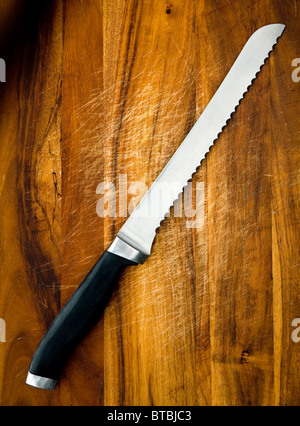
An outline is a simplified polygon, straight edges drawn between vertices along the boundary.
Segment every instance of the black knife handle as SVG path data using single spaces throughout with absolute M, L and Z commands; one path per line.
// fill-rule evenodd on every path
M 43 338 L 35 353 L 29 369 L 27 384 L 45 389 L 54 389 L 64 367 L 70 354 L 88 333 L 97 322 L 108 303 L 111 297 L 120 274 L 124 267 L 138 264 L 109 252 L 105 252 L 104 254 L 91 271 L 58 315 Z

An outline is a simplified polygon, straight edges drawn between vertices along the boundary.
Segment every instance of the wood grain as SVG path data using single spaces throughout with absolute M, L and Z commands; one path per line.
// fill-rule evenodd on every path
M 60 207 L 59 202 L 61 163 L 60 147 L 61 131 L 60 109 L 62 40 L 61 35 L 62 16 L 61 8 L 57 7 L 40 7 L 34 10 L 34 19 L 25 32 L 19 34 L 23 38 L 16 43 L 12 42 L 12 48 L 16 49 L 7 65 L 7 83 L 1 85 L 1 159 L 3 178 L 1 182 L 1 203 L 3 210 L 1 217 L 1 317 L 5 319 L 7 332 L 7 344 L 1 346 L 1 405 L 50 405 L 59 403 L 58 396 L 45 393 L 41 395 L 35 390 L 24 390 L 24 378 L 32 353 L 32 346 L 38 344 L 41 333 L 45 332 L 60 307 Z
M 7 331 L 6 342 L 0 344 L 0 405 L 123 406 L 182 405 L 287 406 L 300 404 L 300 346 L 291 339 L 293 319 L 300 317 L 299 253 L 299 132 L 300 128 L 299 99 L 300 84 L 292 81 L 292 60 L 300 55 L 299 19 L 300 5 L 297 0 L 283 4 L 279 0 L 198 2 L 194 0 L 134 0 L 68 1 L 54 0 L 44 3 L 32 1 L 26 10 L 32 25 L 19 30 L 19 39 L 6 36 L 17 21 L 21 9 L 12 4 L 7 10 L 0 1 L 1 22 L 9 22 L 0 31 L 0 56 L 7 59 L 7 83 L 0 85 L 0 159 L 1 163 L 0 194 L 2 213 L 0 217 L 0 247 L 2 258 L 0 269 L 0 318 L 5 319 Z M 206 106 L 249 37 L 259 27 L 274 21 L 287 24 L 286 32 L 229 124 L 193 178 L 193 194 L 195 198 L 197 183 L 204 185 L 204 198 L 199 205 L 205 222 L 198 228 L 187 228 L 187 217 L 176 217 L 174 207 L 158 232 L 152 255 L 145 264 L 125 271 L 109 305 L 98 324 L 73 354 L 57 389 L 52 394 L 25 386 L 26 374 L 35 348 L 51 321 L 110 243 L 126 219 L 127 209 L 120 205 L 120 175 L 126 175 L 128 193 L 127 208 L 138 195 L 132 184 L 139 182 L 142 193 L 153 182 Z M 96 210 L 101 194 L 99 183 L 115 185 L 118 217 L 99 217 Z

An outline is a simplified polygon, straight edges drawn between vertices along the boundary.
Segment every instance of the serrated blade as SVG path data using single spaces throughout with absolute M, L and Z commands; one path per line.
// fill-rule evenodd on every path
M 262 27 L 251 36 L 228 74 L 197 122 L 137 207 L 133 212 L 119 232 L 117 237 L 144 255 L 149 255 L 155 238 L 156 232 L 172 205 L 197 169 L 215 141 L 224 128 L 257 75 L 285 29 L 285 24 L 273 24 Z

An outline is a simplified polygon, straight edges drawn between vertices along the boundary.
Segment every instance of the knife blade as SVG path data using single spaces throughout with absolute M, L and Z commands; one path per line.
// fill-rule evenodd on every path
M 282 24 L 271 24 L 258 29 L 250 38 L 217 91 L 196 123 L 152 186 L 118 233 L 113 243 L 103 255 L 58 315 L 43 338 L 33 357 L 26 380 L 27 384 L 38 388 L 54 390 L 70 354 L 97 322 L 109 302 L 120 274 L 124 267 L 143 264 L 150 254 L 157 230 L 171 207 L 191 178 L 230 119 L 267 59 L 286 27 Z

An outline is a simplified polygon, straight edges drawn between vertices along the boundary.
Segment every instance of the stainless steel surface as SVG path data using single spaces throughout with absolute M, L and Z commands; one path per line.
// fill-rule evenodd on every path
M 274 24 L 263 27 L 254 33 L 248 41 L 225 79 L 197 122 L 145 196 L 129 218 L 118 234 L 119 238 L 141 253 L 149 256 L 157 229 L 174 202 L 192 176 L 228 121 L 272 50 L 278 39 L 282 34 L 285 28 L 284 24 Z
M 42 377 L 34 375 L 29 372 L 27 376 L 26 383 L 27 384 L 33 387 L 34 387 L 46 390 L 54 390 L 58 381 L 47 378 Z
M 143 264 L 147 258 L 148 256 L 140 252 L 129 245 L 117 237 L 107 251 L 114 254 L 126 259 L 127 259 L 138 264 Z

